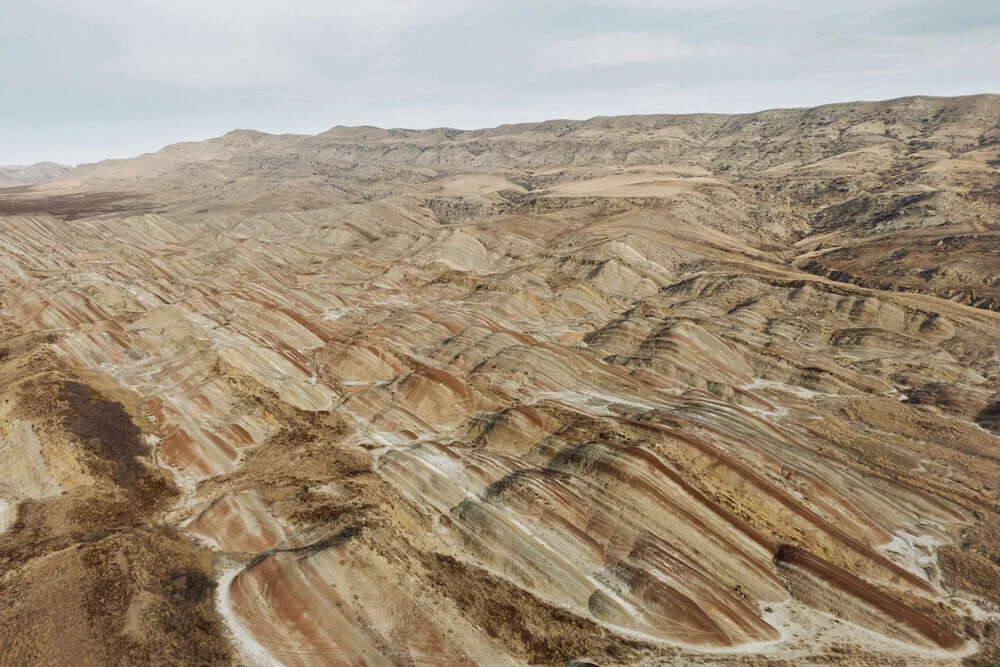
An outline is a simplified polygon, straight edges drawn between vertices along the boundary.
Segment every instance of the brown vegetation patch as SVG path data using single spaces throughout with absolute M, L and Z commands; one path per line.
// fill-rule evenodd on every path
M 436 554 L 423 556 L 424 563 L 430 572 L 432 584 L 455 601 L 468 619 L 484 630 L 490 637 L 500 641 L 515 654 L 531 664 L 566 664 L 578 658 L 600 656 L 609 662 L 621 664 L 634 660 L 644 645 L 639 642 L 617 638 L 596 623 L 544 602 L 522 589 L 479 568 L 459 561 L 449 556 Z M 674 651 L 668 649 L 658 649 L 658 655 L 665 657 Z
M 63 417 L 65 425 L 85 444 L 87 450 L 111 466 L 111 476 L 118 485 L 133 487 L 145 469 L 136 457 L 149 455 L 149 448 L 141 439 L 142 433 L 120 402 L 106 400 L 95 393 L 89 386 L 73 381 L 62 383 L 59 396 L 66 406 L 66 412 Z
M 203 601 L 213 592 L 218 584 L 202 570 L 191 567 L 173 569 L 170 573 L 167 589 L 170 598 L 178 602 L 188 602 L 195 603 Z
M 68 221 L 98 215 L 116 213 L 138 213 L 151 212 L 157 208 L 145 200 L 122 193 L 110 192 L 44 196 L 32 191 L 30 187 L 24 188 L 12 188 L 0 190 L 0 216 L 33 215 L 48 214 Z
M 1000 396 L 992 396 L 990 404 L 985 407 L 976 415 L 975 420 L 981 427 L 991 430 L 1000 435 Z
M 0 581 L 0 594 L 5 602 L 0 611 L 0 664 L 224 664 L 230 660 L 230 650 L 213 604 L 210 557 L 169 528 L 118 533 L 53 554 L 49 559 L 31 562 Z

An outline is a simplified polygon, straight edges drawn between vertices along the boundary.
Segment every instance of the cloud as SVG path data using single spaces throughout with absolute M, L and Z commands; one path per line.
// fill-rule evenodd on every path
M 121 157 L 155 149 L 170 141 L 205 138 L 240 126 L 274 132 L 317 132 L 339 123 L 407 126 L 450 125 L 467 128 L 518 120 L 634 113 L 733 112 L 915 94 L 958 94 L 995 91 L 1000 74 L 1000 13 L 994 0 L 845 0 L 835 3 L 809 3 L 799 0 L 551 0 L 159 0 L 0 0 L 5 5 L 0 37 L 0 95 L 9 100 L 0 129 L 0 163 Z
M 648 63 L 657 63 L 676 59 L 691 55 L 693 48 L 671 36 L 658 37 L 642 33 L 628 32 L 616 32 L 563 40 L 544 46 L 537 56 L 537 64 L 541 69 L 552 71 Z
M 212 24 L 223 25 L 236 32 L 278 30 L 289 25 L 318 23 L 329 26 L 357 29 L 362 28 L 371 32 L 393 31 L 427 23 L 465 10 L 476 3 L 459 0 L 424 0 L 420 3 L 409 0 L 365 0 L 361 2 L 348 0 L 183 0 L 144 0 L 139 3 L 127 0 L 106 0 L 100 3 L 72 2 L 84 13 L 101 17 L 105 21 L 129 24 L 139 21 L 155 21 L 160 28 L 189 24 L 196 25 Z
M 125 59 L 126 67 L 136 76 L 147 82 L 173 83 L 197 87 L 238 87 L 250 84 L 258 87 L 295 78 L 301 69 L 293 54 L 281 52 L 267 42 L 249 42 L 195 43 L 154 41 L 136 45 L 129 50 Z

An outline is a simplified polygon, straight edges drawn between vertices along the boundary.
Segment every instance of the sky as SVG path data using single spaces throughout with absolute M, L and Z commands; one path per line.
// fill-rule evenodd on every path
M 742 112 L 921 94 L 948 95 L 1000 92 L 1000 1 L 989 0 L 493 0 L 0 0 L 0 166 L 50 160 L 70 164 L 137 155 L 180 141 L 207 139 L 237 128 L 279 133 L 318 133 L 336 125 L 478 128 L 506 123 L 640 113 Z

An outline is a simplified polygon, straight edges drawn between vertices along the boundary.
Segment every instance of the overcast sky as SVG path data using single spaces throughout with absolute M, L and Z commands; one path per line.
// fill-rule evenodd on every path
M 952 95 L 1000 91 L 1000 0 L 503 0 L 0 0 L 0 165 L 50 160 L 72 164 L 150 152 L 172 142 L 209 138 L 238 127 L 278 132 L 316 133 L 337 125 L 476 128 L 510 122 L 634 113 L 736 112 L 918 94 Z

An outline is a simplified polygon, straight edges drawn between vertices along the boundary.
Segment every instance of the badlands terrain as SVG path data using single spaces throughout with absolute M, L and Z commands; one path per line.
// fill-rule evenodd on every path
M 514 125 L 479 131 L 336 128 L 313 137 L 242 131 L 132 159 L 16 172 L 0 202 L 0 664 L 563 665 L 990 665 L 1000 660 L 1000 96 L 904 99 L 742 115 L 638 116 Z

